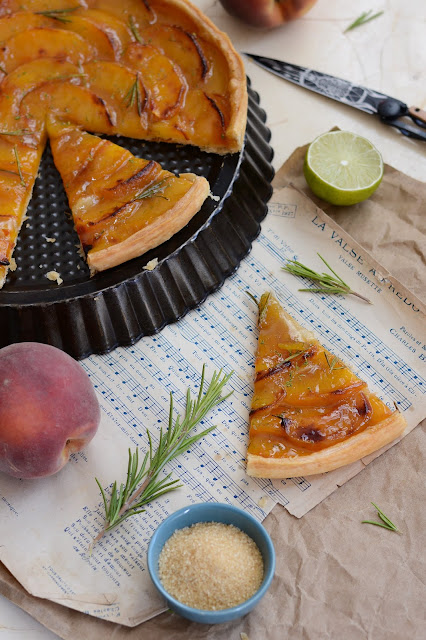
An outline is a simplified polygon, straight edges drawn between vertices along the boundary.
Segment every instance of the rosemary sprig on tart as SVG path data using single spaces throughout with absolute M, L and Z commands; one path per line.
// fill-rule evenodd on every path
M 79 5 L 75 7 L 60 9 L 55 9 L 35 12 L 36 15 L 41 15 L 55 20 L 59 22 L 66 23 L 72 22 L 67 16 L 67 15 L 81 8 Z

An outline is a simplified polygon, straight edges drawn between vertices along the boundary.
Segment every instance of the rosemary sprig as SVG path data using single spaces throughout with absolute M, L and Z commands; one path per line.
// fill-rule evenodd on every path
M 385 12 L 382 10 L 378 12 L 373 14 L 371 9 L 364 12 L 346 28 L 344 32 L 346 32 L 363 25 L 372 20 L 375 19 Z
M 15 144 L 14 149 L 14 153 L 17 166 L 18 172 L 22 186 L 26 187 L 26 184 L 24 180 L 22 172 L 21 167 L 20 161 L 17 149 L 17 147 Z
M 75 11 L 81 8 L 79 5 L 75 7 L 62 9 L 55 9 L 35 12 L 36 15 L 42 15 L 49 18 L 54 19 L 58 21 L 64 23 L 68 23 L 72 21 L 67 17 L 67 13 L 68 14 Z
M 398 529 L 396 525 L 386 516 L 376 504 L 372 502 L 371 504 L 376 508 L 378 516 L 383 521 L 381 522 L 369 520 L 364 520 L 360 522 L 370 524 L 377 526 L 396 532 L 401 533 Z
M 136 78 L 134 82 L 127 93 L 124 98 L 125 103 L 127 108 L 132 108 L 136 101 L 139 118 L 142 114 L 142 101 L 140 92 L 139 79 L 138 73 L 136 74 Z
M 0 130 L 0 135 L 17 136 L 22 136 L 26 134 L 31 133 L 31 131 L 26 129 L 17 129 L 19 130 L 3 131 Z
M 168 200 L 167 196 L 161 195 L 165 188 L 165 184 L 170 178 L 170 176 L 167 176 L 158 182 L 154 183 L 145 189 L 139 194 L 133 198 L 133 201 L 136 201 L 156 196 L 156 197 L 160 197 Z
M 324 355 L 328 365 L 330 369 L 330 371 L 343 369 L 346 367 L 336 367 L 335 365 L 337 364 L 338 360 L 339 359 L 335 356 L 332 358 L 331 363 L 326 352 L 324 350 Z
M 301 355 L 304 353 L 305 353 L 306 349 L 305 350 L 301 350 L 294 353 L 290 355 L 281 361 L 283 363 L 288 362 Z
M 138 43 L 143 44 L 143 40 L 140 35 L 136 25 L 134 16 L 130 14 L 128 24 L 131 31 L 135 39 Z
M 222 370 L 215 371 L 208 387 L 204 393 L 205 375 L 205 364 L 202 370 L 200 386 L 198 394 L 194 400 L 188 388 L 186 396 L 186 406 L 183 418 L 179 415 L 174 418 L 173 411 L 173 395 L 170 393 L 170 403 L 168 425 L 167 430 L 160 429 L 158 446 L 154 453 L 151 432 L 147 430 L 149 448 L 139 465 L 139 458 L 138 449 L 132 454 L 129 449 L 129 457 L 126 481 L 118 487 L 117 482 L 113 483 L 109 503 L 98 479 L 96 480 L 102 495 L 105 511 L 105 525 L 92 542 L 91 547 L 98 542 L 105 533 L 131 516 L 144 511 L 143 506 L 165 493 L 178 488 L 178 480 L 170 480 L 171 473 L 160 479 L 159 475 L 165 465 L 215 428 L 209 427 L 201 432 L 191 436 L 192 430 L 202 421 L 209 411 L 229 397 L 232 392 L 222 397 L 222 390 L 233 374 L 222 374 Z
M 299 262 L 294 260 L 289 260 L 282 269 L 287 272 L 293 275 L 306 278 L 319 283 L 318 288 L 309 288 L 299 289 L 299 291 L 304 291 L 321 293 L 334 294 L 353 295 L 371 304 L 370 300 L 358 293 L 352 290 L 348 284 L 344 282 L 330 266 L 322 256 L 319 253 L 317 254 L 333 275 L 325 273 L 318 273 Z

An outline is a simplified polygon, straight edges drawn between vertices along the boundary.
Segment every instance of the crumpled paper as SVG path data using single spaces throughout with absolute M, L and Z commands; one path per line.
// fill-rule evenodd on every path
M 423 506 L 426 497 L 425 466 L 425 422 L 400 443 L 375 460 L 359 474 L 299 520 L 277 505 L 264 523 L 271 535 L 277 552 L 277 569 L 272 585 L 262 602 L 246 617 L 224 625 L 208 626 L 188 622 L 171 613 L 165 613 L 135 628 L 122 627 L 29 595 L 4 567 L 0 565 L 0 592 L 65 640 L 87 637 L 93 640 L 148 638 L 175 640 L 182 638 L 218 640 L 248 636 L 249 640 L 270 639 L 310 640 L 343 638 L 347 640 L 370 638 L 377 640 L 416 640 L 424 637 L 425 576 Z M 330 206 L 313 197 L 305 183 L 302 170 L 305 147 L 296 150 L 277 174 L 274 185 L 281 187 L 290 182 L 304 191 L 398 279 L 422 299 L 426 298 L 424 283 L 426 186 L 387 166 L 381 187 L 368 201 L 347 209 Z M 375 502 L 399 527 L 401 535 L 360 522 L 364 519 L 377 519 L 371 501 Z

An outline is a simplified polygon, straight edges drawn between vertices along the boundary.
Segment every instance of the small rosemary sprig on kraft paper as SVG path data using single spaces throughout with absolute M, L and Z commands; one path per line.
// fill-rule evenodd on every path
M 138 43 L 143 44 L 143 40 L 140 35 L 136 25 L 134 16 L 130 14 L 128 24 L 131 31 L 135 39 Z
M 35 12 L 36 15 L 42 15 L 46 17 L 51 18 L 58 21 L 63 23 L 67 23 L 71 22 L 67 15 L 81 8 L 79 5 L 75 7 L 62 9 L 55 9 Z
M 205 418 L 209 411 L 229 397 L 232 392 L 222 397 L 222 390 L 233 374 L 223 374 L 221 370 L 214 372 L 210 383 L 204 393 L 205 379 L 205 364 L 202 370 L 199 392 L 195 399 L 191 397 L 191 391 L 187 389 L 185 413 L 183 417 L 173 415 L 173 395 L 170 393 L 170 404 L 167 430 L 160 429 L 158 446 L 154 453 L 151 433 L 147 430 L 149 448 L 139 465 L 138 449 L 132 454 L 129 449 L 129 457 L 126 481 L 118 486 L 117 481 L 113 483 L 109 503 L 98 478 L 96 480 L 102 495 L 105 511 L 105 522 L 104 526 L 90 545 L 89 552 L 105 533 L 131 516 L 144 511 L 143 506 L 162 495 L 179 487 L 179 480 L 171 480 L 171 474 L 158 478 L 165 465 L 215 428 L 209 427 L 198 433 L 191 435 L 192 430 Z
M 21 183 L 22 186 L 26 187 L 26 184 L 24 180 L 22 172 L 21 167 L 20 161 L 17 149 L 17 147 L 15 144 L 14 149 L 14 153 L 18 171 L 18 173 Z
M 333 275 L 325 273 L 318 273 L 298 261 L 290 260 L 287 263 L 282 269 L 287 272 L 293 275 L 306 278 L 318 283 L 318 288 L 310 288 L 298 289 L 302 291 L 332 294 L 353 295 L 371 304 L 370 300 L 362 295 L 352 290 L 348 284 L 344 282 L 330 266 L 322 256 L 318 253 L 319 258 L 321 259 Z
M 399 533 L 402 533 L 398 529 L 396 525 L 386 516 L 376 504 L 372 502 L 371 504 L 374 506 L 377 511 L 377 514 L 382 521 L 382 522 L 375 521 L 369 520 L 364 520 L 360 522 L 370 524 L 377 526 Z
M 382 10 L 373 14 L 371 9 L 364 12 L 345 29 L 345 33 L 351 30 L 363 25 L 372 20 L 377 18 L 385 12 Z
M 138 73 L 134 82 L 124 97 L 125 104 L 127 108 L 131 109 L 136 102 L 136 104 L 139 117 L 141 117 L 143 108 L 142 107 L 142 100 L 140 90 L 139 82 L 139 78 Z
M 168 198 L 162 194 L 166 186 L 166 184 L 170 178 L 169 175 L 158 182 L 154 183 L 142 191 L 141 193 L 134 197 L 132 201 L 136 201 L 141 200 L 152 197 L 160 197 L 164 199 L 168 200 Z

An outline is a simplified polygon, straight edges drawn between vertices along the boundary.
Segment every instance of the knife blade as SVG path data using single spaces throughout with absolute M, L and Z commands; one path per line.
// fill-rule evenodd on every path
M 380 92 L 319 71 L 267 57 L 248 53 L 244 53 L 248 57 L 263 68 L 272 73 L 299 86 L 365 112 L 371 115 L 378 116 L 383 123 L 399 129 L 404 136 L 426 141 L 426 112 L 417 107 L 409 107 L 404 102 Z M 409 117 L 416 127 L 411 124 Z

